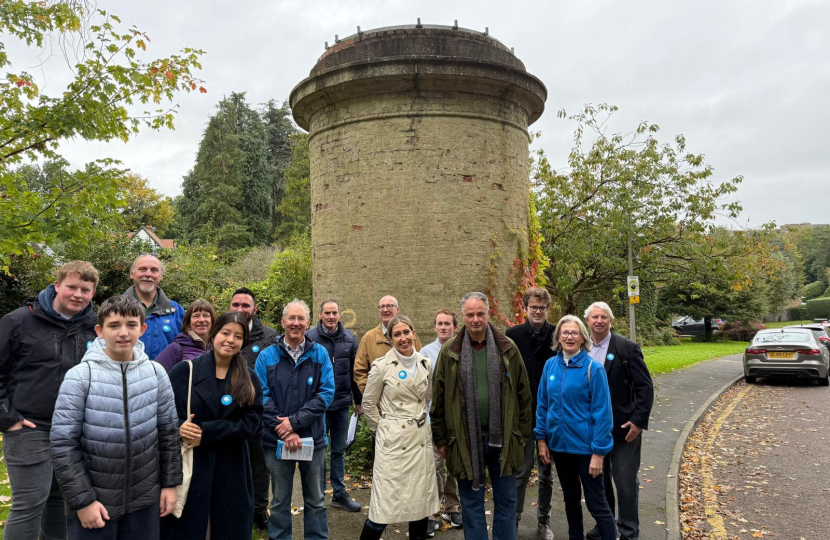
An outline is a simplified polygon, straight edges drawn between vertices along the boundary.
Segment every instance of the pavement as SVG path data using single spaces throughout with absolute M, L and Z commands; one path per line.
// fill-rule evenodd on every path
M 689 442 L 694 453 L 683 463 L 682 496 L 685 525 L 696 531 L 694 538 L 721 540 L 736 538 L 773 538 L 809 540 L 830 539 L 830 522 L 827 518 L 827 509 L 830 502 L 830 454 L 825 451 L 830 431 L 830 388 L 818 386 L 811 380 L 761 379 L 756 386 L 741 382 L 723 396 L 706 416 Z
M 677 483 L 676 470 L 672 469 L 674 450 L 688 423 L 694 420 L 703 405 L 709 402 L 713 394 L 719 394 L 726 385 L 742 374 L 741 355 L 732 355 L 696 364 L 686 369 L 655 377 L 655 401 L 648 430 L 643 435 L 640 500 L 640 539 L 645 540 L 669 540 L 667 528 L 668 519 L 666 509 L 667 487 L 674 489 Z M 358 539 L 367 513 L 370 489 L 353 489 L 349 494 L 364 506 L 363 512 L 349 513 L 329 506 L 329 537 L 335 540 Z M 524 515 L 519 531 L 519 539 L 536 539 L 536 487 L 528 486 Z M 552 504 L 551 528 L 559 540 L 567 538 L 567 526 L 561 493 L 556 480 Z M 408 531 L 406 524 L 392 524 L 383 535 L 384 540 L 405 539 Z M 463 530 L 451 529 L 436 533 L 437 540 L 459 540 L 463 538 Z M 293 518 L 293 538 L 302 538 L 303 513 L 300 509 Z M 294 483 L 293 507 L 302 508 L 299 474 Z M 594 524 L 586 508 L 583 512 L 586 532 Z M 485 507 L 490 511 L 488 522 L 492 520 L 492 501 L 489 493 Z M 676 517 L 676 512 L 669 514 Z

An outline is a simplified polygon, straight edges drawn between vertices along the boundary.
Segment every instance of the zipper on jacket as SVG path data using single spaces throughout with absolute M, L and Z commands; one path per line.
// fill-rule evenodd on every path
M 124 498 L 125 496 L 124 507 L 124 514 L 130 513 L 130 501 L 129 497 L 130 493 L 132 459 L 131 438 L 129 416 L 127 379 L 126 377 L 127 365 L 121 365 L 122 377 L 123 403 L 126 440 L 125 479 Z

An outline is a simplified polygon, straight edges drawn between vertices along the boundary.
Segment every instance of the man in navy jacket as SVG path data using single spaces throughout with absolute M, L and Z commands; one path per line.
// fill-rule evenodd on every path
M 610 391 L 614 422 L 612 431 L 614 446 L 604 463 L 605 493 L 613 513 L 615 508 L 614 492 L 611 482 L 615 486 L 619 505 L 616 515 L 621 540 L 637 540 L 639 536 L 638 498 L 639 492 L 638 473 L 641 461 L 642 430 L 648 429 L 648 422 L 653 403 L 653 383 L 639 345 L 623 336 L 611 333 L 611 327 L 614 317 L 610 307 L 604 302 L 595 302 L 586 309 L 584 317 L 591 332 L 591 354 L 594 360 L 605 366 Z M 594 528 L 585 537 L 592 540 L 600 538 L 598 529 Z
M 353 397 L 356 403 L 361 403 L 362 396 L 353 378 L 353 369 L 358 346 L 355 336 L 340 323 L 340 312 L 339 303 L 333 299 L 328 299 L 321 302 L 318 324 L 306 333 L 307 338 L 323 346 L 328 353 L 333 367 L 335 382 L 334 398 L 326 414 L 326 428 L 331 439 L 331 453 L 330 478 L 333 491 L 331 505 L 352 512 L 359 512 L 362 507 L 347 494 L 344 481 L 345 471 L 345 453 L 349 422 L 349 411 Z
M 304 338 L 310 319 L 310 309 L 304 301 L 296 299 L 285 305 L 281 322 L 286 334 L 277 337 L 276 341 L 261 352 L 256 363 L 256 373 L 263 389 L 264 414 L 263 419 L 262 443 L 271 477 L 273 498 L 268 526 L 268 535 L 270 540 L 292 540 L 291 498 L 295 469 L 299 463 L 304 499 L 304 535 L 307 540 L 324 540 L 328 538 L 327 516 L 324 493 L 326 448 L 325 413 L 334 398 L 334 377 L 328 353 L 322 346 Z M 312 438 L 314 450 L 311 461 L 277 459 L 277 449 L 281 440 L 285 449 L 295 451 L 302 447 L 302 438 Z

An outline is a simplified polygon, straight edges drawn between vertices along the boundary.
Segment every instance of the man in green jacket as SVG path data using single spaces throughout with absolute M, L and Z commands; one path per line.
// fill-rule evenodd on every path
M 448 472 L 457 478 L 462 508 L 462 519 L 465 540 L 479 540 L 488 538 L 484 507 L 484 485 L 485 470 L 489 471 L 493 489 L 494 507 L 493 540 L 516 540 L 515 516 L 517 493 L 515 475 L 522 466 L 525 444 L 532 439 L 532 421 L 531 392 L 524 363 L 516 344 L 489 323 L 489 303 L 485 294 L 471 291 L 460 300 L 465 327 L 441 349 L 434 373 L 432 408 L 430 414 L 434 443 L 446 460 Z

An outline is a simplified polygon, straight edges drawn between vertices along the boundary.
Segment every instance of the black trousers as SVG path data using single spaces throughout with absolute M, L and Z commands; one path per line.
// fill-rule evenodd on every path
M 609 507 L 604 490 L 604 479 L 602 474 L 594 478 L 589 473 L 590 456 L 553 452 L 552 456 L 563 493 L 569 532 L 569 540 L 583 540 L 584 536 L 581 499 L 583 491 L 586 506 L 596 521 L 601 535 L 601 540 L 616 540 L 616 529 L 613 515 Z
M 256 436 L 248 439 L 248 443 L 251 466 L 253 488 L 254 494 L 254 515 L 267 511 L 269 505 L 270 485 L 270 474 L 266 464 L 264 451 L 262 447 L 261 436 Z
M 67 519 L 67 527 L 69 540 L 159 540 L 160 534 L 160 513 L 158 504 L 153 504 L 145 508 L 124 515 L 114 520 L 106 521 L 104 528 L 90 529 L 83 528 L 75 513 L 75 518 Z

